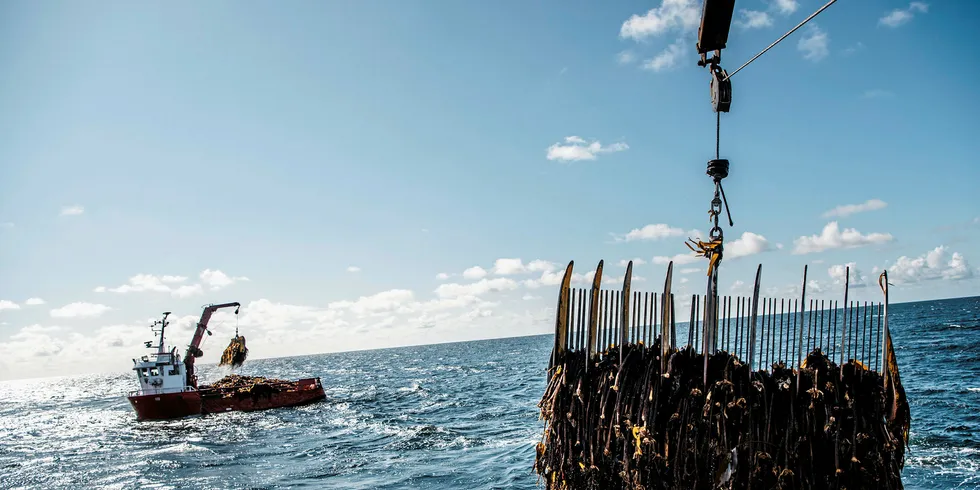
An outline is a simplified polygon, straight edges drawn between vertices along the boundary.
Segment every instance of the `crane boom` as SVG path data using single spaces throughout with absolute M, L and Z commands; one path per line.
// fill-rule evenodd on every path
M 201 317 L 196 327 L 192 340 L 188 347 L 184 357 L 184 362 L 186 367 L 187 385 L 197 388 L 197 380 L 194 371 L 195 358 L 204 355 L 199 346 L 200 346 L 204 333 L 207 332 L 207 326 L 211 317 L 217 310 L 234 306 L 236 315 L 239 313 L 240 303 L 236 302 L 229 302 L 231 303 L 211 304 L 204 307 Z

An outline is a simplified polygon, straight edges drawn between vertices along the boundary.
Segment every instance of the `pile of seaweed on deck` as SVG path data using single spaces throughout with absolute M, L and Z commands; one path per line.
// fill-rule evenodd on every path
M 808 355 L 801 373 L 779 364 L 767 370 L 750 373 L 748 365 L 722 351 L 709 357 L 706 391 L 704 381 L 704 357 L 689 348 L 668 353 L 666 371 L 662 376 L 659 340 L 648 349 L 641 344 L 625 345 L 621 364 L 619 347 L 593 357 L 587 373 L 582 350 L 560 352 L 539 408 L 546 424 L 534 467 L 549 489 L 570 488 L 688 489 L 715 488 L 900 488 L 910 416 L 892 352 L 888 352 L 889 380 L 883 385 L 881 375 L 851 361 L 839 367 L 817 349 Z
M 297 388 L 298 382 L 274 378 L 244 376 L 235 374 L 225 376 L 216 382 L 209 385 L 202 386 L 202 390 L 212 390 L 220 392 L 227 396 L 231 396 L 237 394 L 248 394 L 253 395 L 277 393 Z

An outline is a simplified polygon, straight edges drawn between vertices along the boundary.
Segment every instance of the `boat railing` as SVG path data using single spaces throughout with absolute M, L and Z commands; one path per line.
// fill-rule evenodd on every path
M 147 390 L 134 390 L 129 392 L 128 396 L 133 396 L 154 395 L 174 393 L 195 391 L 195 388 L 188 386 L 180 388 L 167 388 Z

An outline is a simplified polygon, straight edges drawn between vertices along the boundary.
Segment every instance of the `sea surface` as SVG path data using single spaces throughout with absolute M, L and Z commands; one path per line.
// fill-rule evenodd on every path
M 301 408 L 226 414 L 164 422 L 137 422 L 124 394 L 135 387 L 130 373 L 0 382 L 0 488 L 310 488 L 375 489 L 396 488 L 531 489 L 539 486 L 532 465 L 543 426 L 536 405 L 545 387 L 545 373 L 553 336 L 538 336 L 276 359 L 247 361 L 240 373 L 288 378 L 322 376 L 328 400 Z M 980 488 L 980 297 L 893 305 L 890 320 L 903 380 L 911 405 L 911 444 L 902 478 L 909 489 Z M 205 380 L 225 374 L 212 365 L 204 367 Z

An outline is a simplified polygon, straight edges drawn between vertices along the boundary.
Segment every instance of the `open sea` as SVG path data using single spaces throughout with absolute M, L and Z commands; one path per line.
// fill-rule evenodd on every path
M 136 386 L 130 372 L 92 376 L 0 382 L 0 488 L 310 488 L 375 489 L 398 488 L 529 489 L 539 487 L 532 465 L 543 426 L 536 405 L 545 388 L 545 373 L 553 336 L 539 336 L 263 360 L 247 361 L 240 374 L 291 378 L 321 376 L 329 399 L 318 404 L 297 408 L 190 418 L 177 421 L 138 423 L 124 395 Z M 902 478 L 907 489 L 980 488 L 980 297 L 892 305 L 889 315 L 903 382 L 912 406 L 911 444 Z M 222 376 L 214 365 L 203 366 L 204 381 Z

